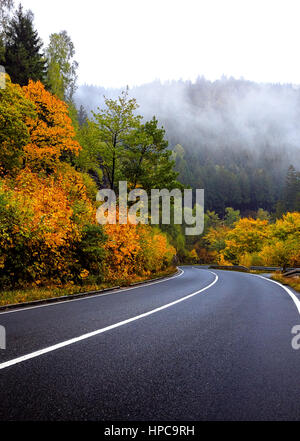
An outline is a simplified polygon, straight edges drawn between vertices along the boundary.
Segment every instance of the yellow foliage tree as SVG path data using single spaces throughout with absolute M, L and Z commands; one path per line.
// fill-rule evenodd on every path
M 170 264 L 175 253 L 175 249 L 169 245 L 165 235 L 147 225 L 138 225 L 128 224 L 122 225 L 118 223 L 114 224 L 106 224 L 105 231 L 107 235 L 107 241 L 104 247 L 107 252 L 107 256 L 105 266 L 108 280 L 114 280 L 129 281 L 133 279 L 137 276 L 145 276 L 157 271 L 164 269 Z
M 70 154 L 79 154 L 80 146 L 76 139 L 76 135 L 69 113 L 67 104 L 56 97 L 46 90 L 41 82 L 36 82 L 30 81 L 28 86 L 23 87 L 25 98 L 34 103 L 37 118 L 27 117 L 26 123 L 28 127 L 30 135 L 30 142 L 26 145 L 24 149 L 26 153 L 26 164 L 32 168 L 40 170 L 41 169 L 51 172 L 57 167 L 59 160 L 63 159 Z
M 234 228 L 228 232 L 225 238 L 225 242 L 226 246 L 222 252 L 223 257 L 228 261 L 234 264 L 239 264 L 242 257 L 246 255 L 246 253 L 257 253 L 262 249 L 263 243 L 268 236 L 269 233 L 268 228 L 268 222 L 269 221 L 249 218 L 242 218 L 236 223 Z
M 8 75 L 6 77 L 6 87 L 3 89 L 0 88 L 0 148 L 0 175 L 4 176 L 9 175 L 15 175 L 23 165 L 24 152 L 24 148 L 30 141 L 30 136 L 29 129 L 26 123 L 29 119 L 33 122 L 36 118 L 36 114 L 34 110 L 34 105 L 29 99 L 25 97 L 22 88 L 16 84 L 12 84 Z

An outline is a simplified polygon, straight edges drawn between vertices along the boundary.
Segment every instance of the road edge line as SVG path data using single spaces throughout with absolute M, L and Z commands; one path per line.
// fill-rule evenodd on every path
M 122 288 L 118 287 L 105 289 L 101 291 L 95 291 L 95 294 L 91 293 L 85 293 L 59 297 L 51 299 L 52 298 L 43 300 L 35 302 L 41 302 L 41 304 L 37 304 L 33 306 L 29 306 L 34 302 L 29 302 L 28 306 L 22 306 L 26 304 L 9 305 L 0 307 L 0 316 L 6 314 L 14 313 L 29 310 L 45 307 L 61 305 L 66 303 L 84 300 L 111 295 L 119 293 L 128 291 L 142 287 L 150 286 L 155 284 L 164 282 L 181 276 L 185 271 L 178 267 L 178 271 L 174 274 L 170 276 L 165 276 L 157 280 L 155 279 L 152 283 L 151 279 L 140 284 L 135 286 L 131 286 Z M 10 310 L 9 307 L 13 307 L 14 305 L 15 309 Z
M 219 279 L 218 275 L 213 272 L 208 271 L 215 276 L 214 281 L 207 286 L 199 290 L 181 298 L 177 300 L 134 317 L 122 321 L 117 323 L 80 336 L 65 341 L 34 352 L 28 354 L 14 359 L 9 360 L 0 364 L 0 370 L 4 369 L 31 359 L 38 357 L 47 353 L 52 352 L 56 350 L 73 344 L 86 339 L 90 338 L 108 331 L 125 325 L 132 322 L 136 321 L 161 311 L 169 308 L 177 304 L 187 300 L 191 298 L 212 287 Z
M 300 316 L 300 301 L 294 293 L 288 288 L 284 285 L 279 282 L 273 280 L 257 274 L 251 274 L 250 272 L 250 275 L 258 277 L 266 281 L 272 282 L 273 283 L 279 286 L 287 292 L 292 299 L 298 311 L 298 312 Z

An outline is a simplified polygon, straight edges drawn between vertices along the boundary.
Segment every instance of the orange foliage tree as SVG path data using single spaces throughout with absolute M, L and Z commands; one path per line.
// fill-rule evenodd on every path
M 28 86 L 22 88 L 11 83 L 8 78 L 6 91 L 0 91 L 0 138 L 2 150 L 0 157 L 1 176 L 0 181 L 0 280 L 3 286 L 11 287 L 24 284 L 77 283 L 87 280 L 98 283 L 105 273 L 107 281 L 128 281 L 165 268 L 170 264 L 175 251 L 169 244 L 165 235 L 147 225 L 108 225 L 104 228 L 96 224 L 96 185 L 88 175 L 76 171 L 71 165 L 72 155 L 77 155 L 80 149 L 66 103 L 49 93 L 40 82 L 29 82 Z
M 28 86 L 23 87 L 25 97 L 34 104 L 37 118 L 32 117 L 28 117 L 26 122 L 30 135 L 30 142 L 26 145 L 24 149 L 26 153 L 26 164 L 33 169 L 41 170 L 41 168 L 49 172 L 53 171 L 60 161 L 70 154 L 79 154 L 80 146 L 76 139 L 76 135 L 68 110 L 68 105 L 46 90 L 41 82 L 36 82 L 30 81 Z
M 165 269 L 170 264 L 175 253 L 175 249 L 169 245 L 166 236 L 159 231 L 154 229 L 147 225 L 117 224 L 107 224 L 105 227 L 105 232 L 107 236 L 107 240 L 104 246 L 106 251 L 105 270 L 108 280 L 123 282 L 127 282 L 139 277 L 150 275 L 151 273 Z
M 92 272 L 99 272 L 103 254 L 96 249 L 94 237 L 99 239 L 99 248 L 101 248 L 104 236 L 100 227 L 95 227 L 95 215 L 96 209 L 91 199 L 92 195 L 96 193 L 96 187 L 88 176 L 79 173 L 64 160 L 67 154 L 77 154 L 80 148 L 75 138 L 75 132 L 68 114 L 68 108 L 66 104 L 49 93 L 40 82 L 35 83 L 30 81 L 29 85 L 23 88 L 10 82 L 7 77 L 7 88 L 0 92 L 3 98 L 0 104 L 0 136 L 3 158 L 0 153 L 1 170 L 5 180 L 1 180 L 0 203 L 0 277 L 3 283 L 8 286 L 23 283 L 43 283 L 79 280 L 81 274 L 85 277 Z M 6 149 L 12 152 L 11 158 L 7 153 Z

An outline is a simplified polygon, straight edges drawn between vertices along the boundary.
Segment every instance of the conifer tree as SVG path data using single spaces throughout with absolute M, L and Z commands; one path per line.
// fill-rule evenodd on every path
M 6 30 L 5 67 L 7 72 L 10 76 L 13 83 L 17 83 L 24 86 L 28 84 L 29 80 L 45 82 L 45 61 L 44 56 L 41 52 L 42 42 L 33 26 L 33 14 L 30 10 L 24 12 L 22 7 L 20 4 L 19 7 L 10 21 Z
M 284 194 L 284 202 L 287 210 L 290 211 L 298 210 L 299 208 L 300 185 L 300 173 L 296 171 L 293 165 L 290 165 L 287 174 L 285 183 Z
M 9 14 L 13 7 L 13 0 L 0 0 L 0 64 L 4 64 L 5 58 L 5 30 L 8 23 L 9 18 Z

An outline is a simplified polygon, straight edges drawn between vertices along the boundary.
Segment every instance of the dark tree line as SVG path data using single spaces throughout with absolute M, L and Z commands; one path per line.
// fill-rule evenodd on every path
M 74 93 L 76 89 L 77 72 L 78 64 L 73 58 L 75 54 L 74 44 L 65 30 L 58 33 L 54 33 L 50 35 L 50 42 L 47 48 L 43 48 L 43 43 L 34 27 L 34 16 L 31 10 L 25 11 L 20 3 L 17 9 L 13 12 L 13 0 L 0 0 L 0 64 L 4 65 L 6 71 L 10 77 L 12 82 L 24 86 L 28 84 L 29 80 L 40 81 L 45 85 L 48 90 L 59 98 L 72 104 Z
M 33 27 L 33 15 L 31 11 L 24 11 L 21 4 L 9 22 L 5 34 L 5 53 L 4 57 L 6 70 L 10 76 L 12 81 L 23 86 L 27 85 L 29 79 L 36 81 L 45 81 L 46 73 L 46 60 L 42 51 L 43 44 L 39 37 L 37 32 Z
M 288 170 L 286 178 L 284 187 L 282 193 L 282 197 L 278 204 L 276 205 L 280 215 L 280 210 L 284 212 L 287 211 L 300 211 L 300 171 L 298 171 L 291 165 Z
M 278 184 L 278 179 L 267 166 L 258 167 L 256 168 L 251 164 L 242 163 L 242 157 L 240 166 L 234 162 L 230 165 L 222 163 L 216 165 L 212 157 L 209 161 L 202 161 L 200 155 L 197 155 L 195 151 L 190 152 L 185 150 L 181 145 L 176 145 L 174 149 L 174 155 L 176 164 L 175 168 L 179 173 L 178 179 L 185 185 L 189 185 L 193 188 L 205 188 L 205 208 L 208 210 L 214 210 L 222 216 L 224 215 L 226 207 L 231 206 L 239 210 L 246 215 L 256 211 L 260 208 L 270 211 L 274 211 L 276 203 L 281 196 L 283 189 L 282 183 Z
M 220 216 L 224 215 L 226 207 L 230 206 L 241 211 L 244 216 L 262 208 L 279 215 L 288 210 L 299 210 L 299 171 L 289 164 L 299 164 L 299 145 L 290 144 L 289 131 L 295 133 L 300 143 L 300 106 L 291 104 L 300 102 L 299 92 L 288 85 L 261 85 L 242 80 L 224 79 L 213 82 L 200 78 L 194 83 L 181 81 L 164 84 L 157 82 L 131 90 L 130 95 L 137 98 L 146 121 L 145 130 L 151 131 L 151 121 L 154 114 L 159 118 L 156 127 L 163 125 L 181 183 L 192 188 L 205 188 L 206 209 L 216 211 Z M 73 59 L 75 46 L 65 31 L 50 36 L 50 45 L 45 49 L 34 27 L 33 14 L 19 6 L 13 14 L 13 0 L 0 0 L 0 63 L 4 65 L 13 82 L 25 86 L 30 79 L 42 81 L 51 92 L 70 103 L 70 112 L 77 112 L 72 103 L 75 89 L 77 64 Z M 146 171 L 148 147 L 140 158 L 136 160 L 136 152 L 128 150 L 123 172 L 131 176 L 133 181 L 140 180 L 145 185 L 151 181 Z M 78 113 L 79 126 L 83 128 L 83 143 L 92 143 L 86 126 L 89 116 L 85 109 L 94 108 L 93 99 L 97 100 L 96 105 L 101 105 L 98 100 L 104 89 L 84 88 L 84 99 Z M 278 114 L 272 110 L 274 103 L 282 107 Z M 101 165 L 94 162 L 91 170 L 95 170 Z M 141 172 L 142 163 L 144 177 L 136 174 Z M 293 108 L 297 108 L 297 114 L 291 113 Z M 113 91 L 108 91 L 108 96 L 112 96 Z M 142 142 L 136 147 L 141 148 Z
M 225 213 L 225 208 L 230 206 L 241 211 L 242 215 L 254 215 L 259 208 L 278 214 L 288 208 L 284 202 L 285 180 L 290 163 L 296 167 L 300 162 L 300 91 L 291 85 L 263 84 L 229 78 L 223 78 L 214 82 L 199 78 L 195 83 L 184 81 L 175 81 L 163 83 L 157 81 L 130 89 L 130 95 L 136 97 L 140 105 L 141 112 L 147 120 L 155 114 L 160 124 L 164 127 L 179 175 L 178 179 L 186 186 L 205 189 L 206 210 L 215 210 L 222 218 Z M 120 91 L 85 85 L 81 87 L 77 96 L 77 103 L 92 111 L 98 104 L 103 94 L 113 98 Z M 298 207 L 294 203 L 289 207 Z

